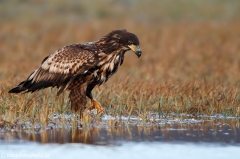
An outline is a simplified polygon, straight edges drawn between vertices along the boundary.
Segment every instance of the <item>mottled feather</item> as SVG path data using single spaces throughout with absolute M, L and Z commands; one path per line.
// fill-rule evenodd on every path
M 130 33 L 125 30 L 115 30 L 103 37 L 99 40 L 95 42 L 90 42 L 82 44 L 74 44 L 66 46 L 60 49 L 48 56 L 42 61 L 41 66 L 32 73 L 26 80 L 22 82 L 16 87 L 10 90 L 9 93 L 32 92 L 49 87 L 57 87 L 58 91 L 57 95 L 61 94 L 65 89 L 71 90 L 69 96 L 71 103 L 71 107 L 74 112 L 80 111 L 81 112 L 85 109 L 86 105 L 86 96 L 93 100 L 91 92 L 96 85 L 100 85 L 105 82 L 118 70 L 119 66 L 123 63 L 124 57 L 125 52 L 131 49 L 130 45 L 136 45 L 132 48 L 139 48 L 139 50 L 133 50 L 139 58 L 141 55 L 141 51 L 139 46 L 139 41 L 136 35 Z
M 44 59 L 40 67 L 32 73 L 26 81 L 32 81 L 27 85 L 23 85 L 23 87 L 27 87 L 29 89 L 25 92 L 32 92 L 38 89 L 42 89 L 47 87 L 50 86 L 57 87 L 59 88 L 58 95 L 62 93 L 63 89 L 64 91 L 70 82 L 77 76 L 85 73 L 98 62 L 98 56 L 94 50 L 96 50 L 93 42 L 92 45 L 86 44 L 88 45 L 82 44 L 75 44 L 63 47 Z M 48 84 L 44 88 L 44 86 L 38 83 L 46 82 L 47 80 Z M 32 86 L 35 85 L 35 87 Z

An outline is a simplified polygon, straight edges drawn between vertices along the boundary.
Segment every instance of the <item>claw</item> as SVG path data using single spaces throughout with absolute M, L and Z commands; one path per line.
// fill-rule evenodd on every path
M 98 115 L 102 115 L 104 113 L 104 109 L 102 108 L 101 104 L 94 99 L 91 99 L 91 101 L 93 105 L 89 107 L 86 108 L 86 111 L 90 110 L 88 111 L 90 111 L 94 109 L 97 109 L 97 113 Z

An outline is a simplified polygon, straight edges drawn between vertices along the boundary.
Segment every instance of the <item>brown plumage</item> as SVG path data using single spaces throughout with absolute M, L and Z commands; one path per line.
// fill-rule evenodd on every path
M 96 85 L 100 85 L 108 80 L 112 74 L 113 74 L 117 71 L 119 66 L 123 63 L 124 57 L 125 52 L 129 50 L 133 50 L 139 58 L 141 55 L 141 50 L 139 45 L 139 41 L 136 35 L 130 33 L 125 30 L 114 30 L 99 40 L 94 42 L 90 42 L 82 44 L 74 44 L 63 47 L 47 57 L 43 60 L 41 66 L 32 73 L 26 80 L 22 82 L 16 87 L 10 90 L 9 93 L 32 92 L 49 87 L 57 87 L 58 89 L 57 95 L 59 95 L 65 90 L 70 90 L 69 96 L 71 103 L 71 107 L 74 112 L 78 111 L 83 112 L 86 106 L 87 101 L 86 96 L 90 98 L 97 108 L 97 102 L 93 99 L 91 91 Z

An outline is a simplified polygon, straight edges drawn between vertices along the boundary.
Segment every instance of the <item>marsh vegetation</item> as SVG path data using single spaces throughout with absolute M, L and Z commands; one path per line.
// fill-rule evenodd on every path
M 239 128 L 240 104 L 240 42 L 239 1 L 223 2 L 214 1 L 208 2 L 202 0 L 197 2 L 185 0 L 171 2 L 167 1 L 84 1 L 59 2 L 55 0 L 47 3 L 43 1 L 1 1 L 0 9 L 1 13 L 0 26 L 0 130 L 25 129 L 24 125 L 29 125 L 33 128 L 45 129 L 54 122 L 56 115 L 71 115 L 70 105 L 67 92 L 56 98 L 56 89 L 47 89 L 31 94 L 23 94 L 15 95 L 6 93 L 10 89 L 25 79 L 31 72 L 37 68 L 45 57 L 63 46 L 74 43 L 80 43 L 97 40 L 111 30 L 124 28 L 134 33 L 139 37 L 143 53 L 142 57 L 138 59 L 130 52 L 126 52 L 125 61 L 117 73 L 107 82 L 94 91 L 94 95 L 105 109 L 106 114 L 113 117 L 122 116 L 128 118 L 135 117 L 142 123 L 149 122 L 152 113 L 156 113 L 160 119 L 168 120 L 173 114 L 177 116 L 186 115 L 192 115 L 191 119 L 203 115 L 211 116 L 218 114 L 227 117 L 235 117 L 235 127 Z M 71 128 L 77 128 L 81 119 L 73 117 L 69 119 L 59 118 L 60 124 L 65 125 L 70 124 Z M 92 117 L 90 121 L 85 121 L 86 125 L 102 119 Z M 115 121 L 112 126 L 116 125 Z

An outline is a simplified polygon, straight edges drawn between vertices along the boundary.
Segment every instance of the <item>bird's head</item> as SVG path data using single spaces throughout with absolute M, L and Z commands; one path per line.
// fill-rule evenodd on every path
M 137 36 L 135 34 L 128 32 L 125 30 L 114 30 L 102 38 L 106 45 L 107 43 L 111 45 L 108 46 L 114 46 L 121 47 L 126 51 L 131 50 L 139 57 L 141 56 L 142 52 L 140 46 L 139 40 Z

